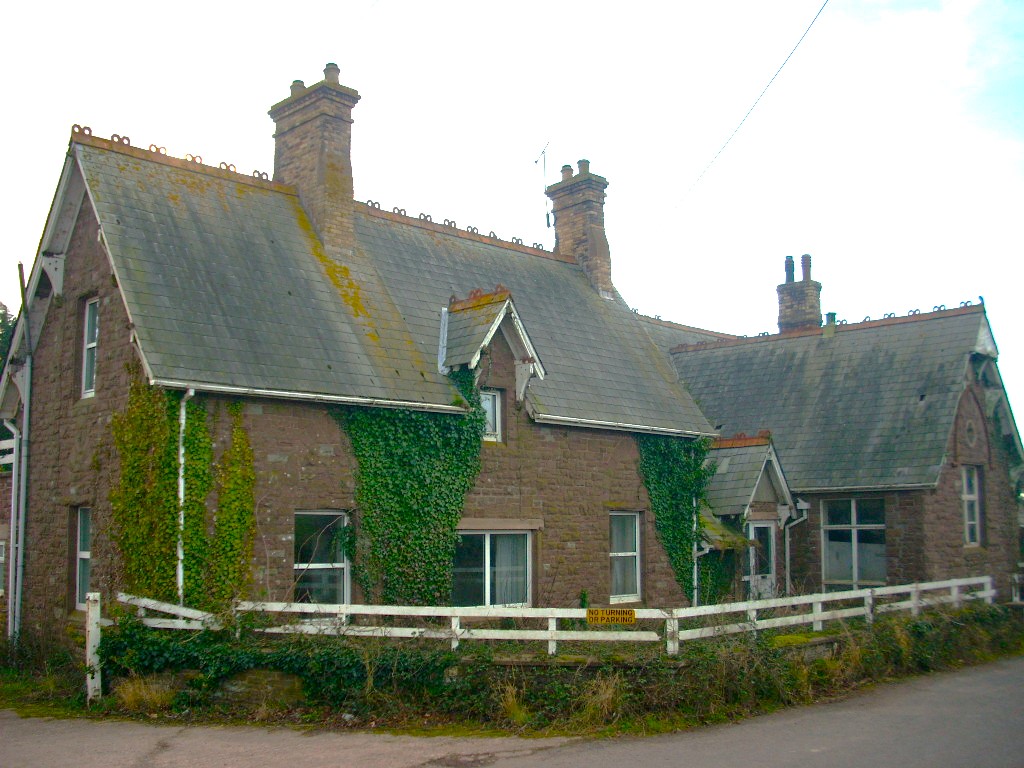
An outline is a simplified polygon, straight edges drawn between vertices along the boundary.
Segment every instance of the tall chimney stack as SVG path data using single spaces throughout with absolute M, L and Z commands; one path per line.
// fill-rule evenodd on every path
M 361 96 L 355 91 L 339 83 L 340 70 L 336 64 L 328 63 L 324 70 L 324 80 L 309 87 L 297 80 L 292 83 L 289 97 L 273 106 L 268 113 L 276 123 L 275 142 L 274 180 L 296 187 L 303 205 L 328 253 L 333 256 L 345 256 L 354 246 L 354 229 L 353 216 L 354 194 L 351 158 L 351 142 L 352 110 Z
M 589 160 L 579 160 L 579 173 L 574 175 L 571 166 L 566 165 L 561 168 L 562 180 L 548 187 L 545 194 L 552 200 L 555 219 L 556 241 L 554 253 L 572 256 L 583 269 L 595 289 L 605 298 L 614 298 L 615 290 L 611 280 L 610 251 L 605 231 L 603 208 L 608 183 L 606 179 L 590 172 Z
M 784 334 L 788 331 L 821 327 L 821 311 L 820 302 L 821 284 L 811 279 L 811 256 L 806 254 L 801 257 L 802 279 L 799 283 L 795 281 L 793 256 L 787 256 L 785 263 L 785 282 L 777 287 L 779 302 L 779 332 Z

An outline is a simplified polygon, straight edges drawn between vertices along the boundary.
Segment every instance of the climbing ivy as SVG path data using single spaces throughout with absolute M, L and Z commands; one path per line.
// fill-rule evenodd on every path
M 209 532 L 207 500 L 214 486 L 213 449 L 204 402 L 193 398 L 187 402 L 184 435 L 179 434 L 182 394 L 148 386 L 134 370 L 125 409 L 113 416 L 111 430 L 120 460 L 120 478 L 110 493 L 113 537 L 121 554 L 125 588 L 132 593 L 176 603 L 177 599 L 177 548 L 179 532 L 179 516 L 182 512 L 183 578 L 184 602 L 202 608 L 218 607 L 241 591 L 248 575 L 254 527 L 253 506 L 255 476 L 252 453 L 238 407 L 229 409 L 233 417 L 231 439 L 216 475 L 219 503 L 212 537 Z M 184 445 L 184 504 L 179 506 L 178 483 L 180 438 Z
M 451 599 L 453 559 L 457 540 L 456 531 L 466 493 L 471 489 L 480 469 L 480 448 L 486 422 L 472 370 L 458 370 L 449 375 L 469 408 L 466 415 L 429 413 L 402 409 L 347 407 L 336 409 L 333 414 L 351 441 L 358 466 L 356 492 L 360 518 L 356 549 L 355 574 L 367 600 L 388 604 L 430 605 L 447 603 Z
M 211 558 L 207 581 L 211 599 L 216 604 L 223 604 L 239 596 L 249 577 L 255 525 L 255 475 L 253 453 L 248 436 L 243 424 L 241 403 L 233 403 L 228 409 L 232 421 L 231 440 L 221 459 L 218 469 L 218 505 L 213 537 L 210 543 Z
M 703 528 L 697 509 L 706 502 L 706 489 L 715 471 L 715 466 L 706 461 L 711 442 L 707 439 L 692 440 L 662 435 L 638 434 L 636 438 L 640 455 L 639 470 L 648 493 L 659 539 L 666 551 L 677 582 L 691 601 L 694 593 L 693 574 L 693 553 L 695 541 L 700 544 Z
M 207 537 L 207 500 L 213 484 L 212 464 L 213 456 L 212 442 L 207 425 L 206 405 L 194 398 L 187 401 L 184 436 L 184 525 L 182 531 L 185 604 L 199 606 L 203 604 L 208 593 L 206 584 L 210 554 Z M 177 445 L 182 392 L 166 392 L 165 396 L 168 404 L 167 422 L 172 426 L 175 456 L 174 472 L 177 473 Z M 173 504 L 177 506 L 177 488 Z
M 149 386 L 134 375 L 125 409 L 113 417 L 111 428 L 120 459 L 120 479 L 110 493 L 113 522 L 113 537 L 121 553 L 125 588 L 130 592 L 168 601 L 176 600 L 177 493 L 177 437 L 168 414 L 172 407 L 164 391 Z

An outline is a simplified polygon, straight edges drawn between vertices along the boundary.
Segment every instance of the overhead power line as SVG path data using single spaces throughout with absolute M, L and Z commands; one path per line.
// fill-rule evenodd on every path
M 751 114 L 767 91 L 805 38 L 827 5 L 829 0 L 825 1 L 790 52 L 751 106 L 733 131 L 690 188 L 690 192 L 698 184 L 723 152 Z

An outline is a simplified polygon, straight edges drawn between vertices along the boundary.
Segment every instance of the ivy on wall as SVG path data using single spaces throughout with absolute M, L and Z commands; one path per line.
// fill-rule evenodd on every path
M 209 554 L 207 531 L 207 502 L 213 483 L 212 463 L 213 457 L 212 441 L 207 426 L 207 415 L 204 403 L 193 398 L 187 401 L 184 437 L 184 524 L 182 532 L 183 549 L 184 595 L 186 604 L 200 606 L 206 594 Z M 178 438 L 179 434 L 180 404 L 183 396 L 182 392 L 164 392 L 168 405 L 167 418 L 174 446 L 175 497 L 172 504 L 177 505 Z
M 110 493 L 114 540 L 120 552 L 125 586 L 129 592 L 170 602 L 177 602 L 177 548 L 180 512 L 185 514 L 182 528 L 184 602 L 200 608 L 217 608 L 241 592 L 248 576 L 254 533 L 254 473 L 252 449 L 242 424 L 240 406 L 231 406 L 232 425 L 231 440 L 216 471 L 205 403 L 194 398 L 187 401 L 184 435 L 184 504 L 179 507 L 178 487 L 181 392 L 170 392 L 147 385 L 137 374 L 133 376 L 125 409 L 113 416 L 111 429 L 120 460 L 120 477 Z M 211 537 L 207 501 L 216 484 L 218 503 Z
M 218 500 L 213 539 L 210 543 L 210 565 L 207 582 L 211 597 L 216 604 L 223 604 L 240 595 L 247 583 L 251 572 L 250 563 L 253 548 L 255 525 L 255 475 L 253 451 L 242 418 L 242 403 L 233 403 L 228 409 L 232 423 L 230 443 L 224 452 L 217 470 Z
M 457 529 L 466 493 L 471 489 L 480 470 L 480 449 L 486 422 L 472 370 L 462 369 L 449 375 L 470 410 L 464 415 L 430 413 L 400 409 L 345 407 L 332 412 L 350 439 L 357 462 L 356 500 L 360 513 L 354 570 L 366 600 L 385 604 L 442 605 L 451 600 L 452 566 L 457 540 Z
M 113 538 L 121 553 L 125 588 L 130 592 L 167 601 L 176 601 L 176 557 L 178 508 L 177 499 L 177 435 L 168 416 L 172 407 L 164 391 L 149 386 L 134 375 L 125 409 L 113 417 L 111 429 L 120 459 L 120 479 L 110 492 L 113 526 Z
M 703 528 L 698 511 L 706 501 L 707 487 L 715 472 L 715 466 L 706 462 L 711 442 L 705 438 L 694 440 L 662 435 L 637 434 L 636 439 L 640 455 L 639 470 L 649 497 L 658 536 L 667 554 L 677 582 L 691 601 L 694 593 L 693 572 L 694 544 L 701 544 Z M 702 598 L 708 597 L 712 587 L 716 588 L 721 576 L 708 579 L 700 577 Z

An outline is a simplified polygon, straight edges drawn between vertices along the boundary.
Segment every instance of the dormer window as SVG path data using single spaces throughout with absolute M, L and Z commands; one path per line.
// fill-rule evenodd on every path
M 90 299 L 85 306 L 83 329 L 83 338 L 82 397 L 92 397 L 95 393 L 96 365 L 96 353 L 98 337 L 98 313 L 99 299 Z
M 502 438 L 501 407 L 501 393 L 496 390 L 482 390 L 480 394 L 481 402 L 485 416 L 484 440 L 494 442 L 500 442 Z

